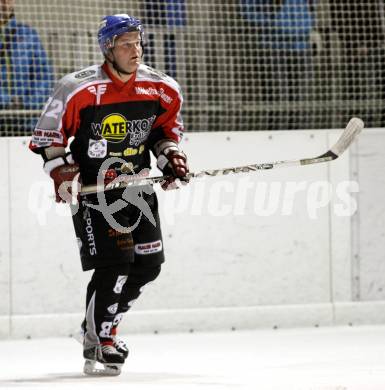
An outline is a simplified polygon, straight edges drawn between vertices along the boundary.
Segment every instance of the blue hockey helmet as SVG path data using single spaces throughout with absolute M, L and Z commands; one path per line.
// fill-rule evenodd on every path
M 140 20 L 134 17 L 130 16 L 126 14 L 117 14 L 103 17 L 98 30 L 98 42 L 102 52 L 105 55 L 108 51 L 114 47 L 116 37 L 128 32 L 139 31 L 141 38 L 143 45 L 143 30 L 142 25 Z

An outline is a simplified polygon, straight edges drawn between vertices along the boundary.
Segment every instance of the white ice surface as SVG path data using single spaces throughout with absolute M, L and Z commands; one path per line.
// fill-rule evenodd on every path
M 272 389 L 287 390 L 385 390 L 385 326 L 357 327 L 240 331 L 212 333 L 129 335 L 125 337 L 130 346 L 131 353 L 119 377 L 101 378 L 86 377 L 82 373 L 83 360 L 81 354 L 81 346 L 73 338 L 22 340 L 8 340 L 0 342 L 0 389 L 76 389 L 187 390 L 233 390 L 268 390 Z

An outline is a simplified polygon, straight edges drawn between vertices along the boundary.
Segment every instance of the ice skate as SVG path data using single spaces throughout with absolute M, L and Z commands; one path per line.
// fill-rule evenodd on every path
M 126 344 L 122 339 L 117 336 L 117 328 L 113 327 L 111 331 L 112 341 L 113 339 L 113 345 L 119 353 L 121 353 L 126 360 L 127 356 L 128 358 L 129 352 L 128 348 Z M 84 342 L 85 330 L 84 328 L 85 324 L 84 322 L 82 323 L 80 331 L 72 336 L 81 344 L 85 343 Z
M 117 336 L 117 328 L 115 327 L 113 327 L 111 331 L 111 335 L 113 339 L 113 344 L 117 351 L 121 353 L 124 356 L 125 360 L 128 356 L 129 352 L 128 348 L 126 344 L 122 339 Z
M 85 361 L 83 372 L 87 375 L 102 376 L 115 376 L 120 375 L 122 366 L 125 359 L 122 353 L 118 352 L 114 346 L 110 344 L 102 344 L 84 350 L 83 355 L 86 360 Z M 101 364 L 101 368 L 96 367 Z

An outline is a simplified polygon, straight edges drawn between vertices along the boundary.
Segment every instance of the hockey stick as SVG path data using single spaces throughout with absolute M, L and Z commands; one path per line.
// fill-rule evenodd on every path
M 352 118 L 347 125 L 341 136 L 333 146 L 325 153 L 317 157 L 294 160 L 288 160 L 242 166 L 222 169 L 208 170 L 187 174 L 186 179 L 199 178 L 205 176 L 215 176 L 226 175 L 232 173 L 244 173 L 261 170 L 267 170 L 276 168 L 307 165 L 328 162 L 337 159 L 352 143 L 355 138 L 361 131 L 364 127 L 363 121 L 359 118 Z M 105 186 L 92 185 L 82 186 L 80 194 L 83 195 L 129 187 L 134 187 L 152 184 L 160 183 L 167 179 L 167 176 L 146 177 L 140 176 L 130 176 L 126 175 L 127 180 L 121 181 L 115 180 Z

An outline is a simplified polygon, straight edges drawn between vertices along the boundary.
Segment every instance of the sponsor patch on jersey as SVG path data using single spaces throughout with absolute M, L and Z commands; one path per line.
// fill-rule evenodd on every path
M 142 154 L 145 148 L 144 145 L 140 145 L 140 147 L 138 148 L 127 148 L 123 151 L 123 155 L 127 157 L 128 156 L 133 156 L 138 154 L 138 155 Z
M 96 130 L 104 139 L 110 142 L 118 143 L 124 140 L 127 134 L 127 120 L 123 115 L 114 113 L 104 117 L 100 125 L 93 123 L 94 134 Z
M 80 79 L 88 77 L 95 74 L 97 72 L 94 70 L 84 70 L 86 71 L 82 71 L 78 73 L 74 76 L 76 79 Z
M 35 129 L 35 130 L 32 136 L 32 144 L 35 146 L 42 147 L 47 145 L 48 146 L 52 144 L 53 143 L 62 143 L 63 141 L 63 137 L 61 133 L 55 130 L 51 130 Z
M 161 240 L 157 240 L 157 241 L 139 244 L 135 244 L 135 253 L 142 255 L 145 255 L 160 252 L 162 251 L 162 242 Z
M 109 156 L 114 157 L 121 157 L 123 155 L 122 152 L 109 152 Z
M 169 95 L 168 96 L 162 87 L 158 90 L 152 87 L 147 88 L 141 87 L 135 87 L 135 90 L 136 94 L 143 95 L 154 96 L 158 96 L 167 103 L 171 104 L 173 100 Z
M 137 147 L 143 143 L 147 138 L 149 133 L 156 118 L 156 114 L 148 118 L 128 120 L 122 115 L 117 113 L 112 113 L 102 119 L 101 123 L 91 123 L 91 127 L 94 135 L 103 137 L 105 139 L 109 142 L 116 143 L 122 142 L 129 135 L 129 145 Z
M 90 139 L 89 142 L 88 152 L 88 156 L 91 158 L 102 158 L 106 157 L 107 153 L 107 140 L 103 139 L 99 140 L 94 140 Z

